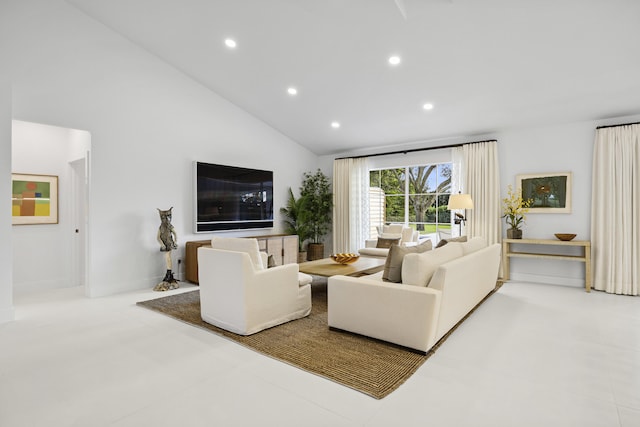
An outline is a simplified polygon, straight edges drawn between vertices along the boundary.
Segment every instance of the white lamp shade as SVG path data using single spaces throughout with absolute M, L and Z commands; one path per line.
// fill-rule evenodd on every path
M 449 198 L 448 207 L 446 207 L 450 210 L 459 209 L 473 209 L 473 202 L 469 194 L 451 194 Z

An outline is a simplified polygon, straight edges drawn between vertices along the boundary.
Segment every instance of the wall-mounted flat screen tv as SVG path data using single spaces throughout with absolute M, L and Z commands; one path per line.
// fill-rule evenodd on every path
M 265 228 L 273 227 L 273 172 L 269 171 L 214 164 L 195 162 L 195 232 L 199 233 L 226 230 Z

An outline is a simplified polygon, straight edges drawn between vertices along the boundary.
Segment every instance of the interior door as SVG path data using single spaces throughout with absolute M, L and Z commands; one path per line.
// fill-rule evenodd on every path
M 77 160 L 70 162 L 71 174 L 71 187 L 72 195 L 71 199 L 72 207 L 71 211 L 73 218 L 70 231 L 73 235 L 72 244 L 72 285 L 88 287 L 87 274 L 87 206 L 88 196 L 87 173 L 87 158 L 82 158 Z

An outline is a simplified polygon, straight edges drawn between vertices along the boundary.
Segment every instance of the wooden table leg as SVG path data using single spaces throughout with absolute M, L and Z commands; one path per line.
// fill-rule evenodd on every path
M 503 279 L 504 281 L 508 281 L 509 280 L 510 272 L 509 270 L 510 268 L 509 264 L 510 260 L 508 256 L 507 256 L 509 248 L 509 243 L 503 241 L 502 256 L 503 275 Z
M 586 292 L 590 292 L 591 290 L 592 273 L 591 270 L 591 250 L 590 245 L 586 245 L 584 248 L 585 254 L 585 284 Z

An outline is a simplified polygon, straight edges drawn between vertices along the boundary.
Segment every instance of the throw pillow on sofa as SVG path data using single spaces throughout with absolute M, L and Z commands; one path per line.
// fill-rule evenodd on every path
M 415 246 L 404 246 L 394 245 L 389 248 L 389 252 L 386 259 L 383 275 L 382 277 L 383 281 L 398 283 L 402 282 L 402 266 L 405 255 L 421 253 L 432 250 L 432 245 L 431 240 L 427 240 L 426 242 Z
M 394 238 L 387 238 L 379 237 L 377 241 L 376 248 L 389 248 L 394 245 L 399 245 L 400 241 L 400 237 Z
M 268 255 L 267 268 L 272 268 L 276 266 L 276 263 L 274 258 L 273 255 Z
M 467 236 L 460 236 L 460 237 L 441 239 L 435 248 L 439 248 L 444 246 L 448 243 L 453 242 L 466 242 L 467 240 Z
M 465 242 L 457 242 L 453 241 L 448 243 L 447 246 L 458 246 L 462 248 L 463 252 L 463 256 L 465 256 L 475 252 L 488 246 L 488 245 L 485 239 L 481 237 L 475 237 Z
M 407 255 L 403 263 L 402 270 L 402 283 L 406 285 L 421 286 L 426 287 L 429 283 L 433 275 L 440 265 L 457 258 L 462 257 L 464 253 L 460 244 L 453 244 L 437 248 L 430 252 L 415 254 L 411 254 Z

